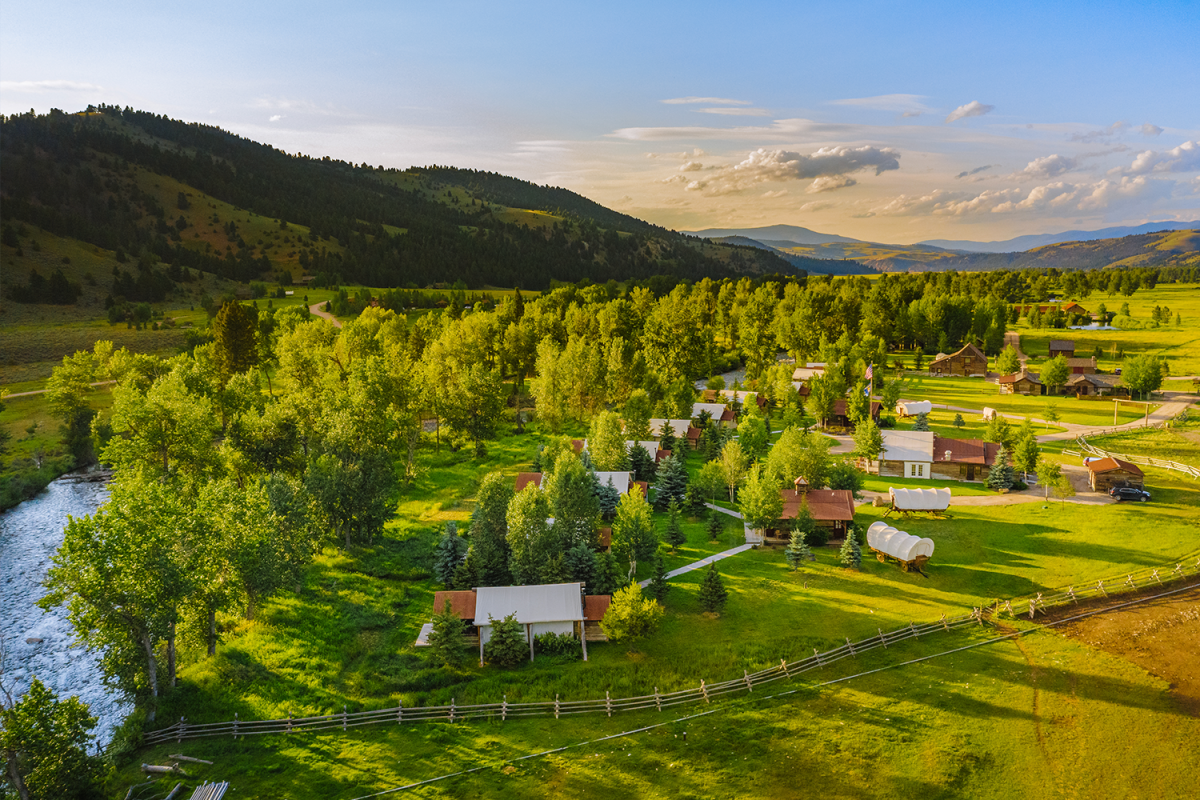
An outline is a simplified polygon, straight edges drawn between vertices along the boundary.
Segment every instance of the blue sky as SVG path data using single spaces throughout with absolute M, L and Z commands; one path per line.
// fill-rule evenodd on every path
M 879 241 L 909 242 L 927 238 L 1000 238 L 1049 230 L 1200 217 L 1200 56 L 1200 3 L 613 3 L 208 3 L 171 7 L 148 3 L 0 2 L 0 112 L 80 108 L 95 102 L 116 103 L 217 125 L 288 150 L 398 167 L 434 163 L 489 169 L 570 188 L 612 207 L 677 229 L 792 224 Z

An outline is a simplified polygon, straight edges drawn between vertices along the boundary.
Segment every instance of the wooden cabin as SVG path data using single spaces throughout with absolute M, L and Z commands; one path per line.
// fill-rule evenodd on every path
M 1084 358 L 1067 358 L 1066 362 L 1070 373 L 1075 375 L 1086 374 L 1095 374 L 1097 371 L 1097 364 L 1095 356 Z
M 1144 473 L 1138 466 L 1124 460 L 1108 457 L 1088 462 L 1089 484 L 1092 490 L 1107 493 L 1112 487 L 1129 486 L 1144 489 Z
M 987 357 L 975 344 L 968 343 L 956 352 L 948 355 L 941 355 L 930 364 L 929 371 L 931 375 L 940 376 L 962 376 L 987 375 Z
M 1075 352 L 1075 343 L 1070 340 L 1051 340 L 1049 343 L 1049 357 L 1054 358 L 1061 355 L 1068 359 L 1074 358 Z
M 806 504 L 814 521 L 818 526 L 829 529 L 831 538 L 835 539 L 844 537 L 854 518 L 854 505 L 852 492 L 848 490 L 810 490 L 800 479 L 795 490 L 781 490 L 783 506 L 780 519 L 765 531 L 764 539 L 769 543 L 785 543 L 790 541 L 793 521 L 797 518 L 802 507 Z
M 1036 374 L 1022 370 L 1017 373 L 1001 376 L 998 380 L 999 393 L 1004 394 L 1043 395 L 1045 387 Z

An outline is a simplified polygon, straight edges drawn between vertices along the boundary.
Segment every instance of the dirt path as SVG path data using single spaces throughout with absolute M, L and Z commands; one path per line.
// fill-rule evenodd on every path
M 1200 717 L 1200 584 L 1190 590 L 1170 597 L 1146 602 L 1137 606 L 1097 615 L 1061 626 L 1062 633 L 1090 646 L 1098 648 L 1136 664 L 1170 684 L 1171 693 L 1186 713 Z
M 12 399 L 33 396 L 43 394 L 48 390 L 45 389 L 39 389 L 41 390 L 36 390 L 7 394 L 5 399 Z M 88 385 L 96 387 L 113 384 L 117 381 L 114 380 L 94 382 Z
M 324 303 L 317 303 L 309 306 L 310 313 L 328 321 L 336 327 L 343 328 L 342 322 L 340 321 L 330 313 L 324 310 Z
M 1018 355 L 1019 361 L 1023 366 L 1029 357 L 1021 351 L 1020 342 L 1020 334 L 1014 331 L 1009 331 L 1004 334 L 1004 344 L 1007 346 L 1012 346 Z

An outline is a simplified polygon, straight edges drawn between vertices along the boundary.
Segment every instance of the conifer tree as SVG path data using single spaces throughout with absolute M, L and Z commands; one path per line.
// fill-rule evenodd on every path
M 671 546 L 673 552 L 681 545 L 686 543 L 687 539 L 681 524 L 680 504 L 673 499 L 668 507 L 668 516 L 663 538 L 665 542 Z
M 590 590 L 594 581 L 598 567 L 597 557 L 594 551 L 585 545 L 579 544 L 569 550 L 566 554 L 565 565 L 570 581 L 584 583 Z
M 510 614 L 497 621 L 489 615 L 489 622 L 491 626 L 491 635 L 484 647 L 484 658 L 489 663 L 504 667 L 516 666 L 527 658 L 529 651 L 524 628 L 516 619 L 515 614 Z
M 952 425 L 957 429 L 962 429 L 965 425 L 965 421 L 960 413 L 956 413 L 954 420 L 952 421 Z
M 653 562 L 653 575 L 647 587 L 647 594 L 653 597 L 661 603 L 670 589 L 671 588 L 668 582 L 665 565 L 661 553 L 656 553 Z
M 555 584 L 568 582 L 570 576 L 562 553 L 555 553 L 545 562 L 539 572 L 539 583 L 544 584 Z
M 859 544 L 857 534 L 852 524 L 846 532 L 845 540 L 839 552 L 840 562 L 843 566 L 859 569 L 861 565 L 861 548 Z
M 928 413 L 923 412 L 916 415 L 916 419 L 912 429 L 914 431 L 921 431 L 926 432 L 930 430 L 928 420 Z
M 671 502 L 683 503 L 686 499 L 688 484 L 688 475 L 681 459 L 673 454 L 663 460 L 658 469 L 656 484 L 655 509 L 659 511 L 666 509 Z
M 700 586 L 699 597 L 700 604 L 706 611 L 717 612 L 723 608 L 727 600 L 728 593 L 716 568 L 716 563 L 712 562 L 707 570 Z
M 635 480 L 642 481 L 653 481 L 655 477 L 655 465 L 647 450 L 635 442 L 629 453 L 629 460 L 630 468 L 634 473 Z
M 431 630 L 428 636 L 428 642 L 432 655 L 446 667 L 459 667 L 465 659 L 465 650 L 463 638 L 466 631 L 466 623 L 453 610 L 448 600 L 444 605 L 442 611 L 434 616 Z
M 626 583 L 626 579 L 614 554 L 609 550 L 597 556 L 597 568 L 593 585 L 589 587 L 589 593 L 600 595 L 610 595 Z
M 595 492 L 598 505 L 601 515 L 605 519 L 612 519 L 620 499 L 620 494 L 613 484 L 611 478 L 601 484 L 597 479 Z
M 989 489 L 999 491 L 1011 488 L 1013 481 L 1013 470 L 1006 445 L 1001 444 L 993 465 L 990 469 L 986 483 Z
M 449 589 L 454 588 L 454 578 L 459 566 L 466 557 L 468 546 L 466 541 L 458 535 L 456 522 L 448 522 L 437 545 L 434 568 L 436 578 Z
M 789 543 L 785 550 L 785 556 L 790 568 L 794 570 L 802 566 L 804 561 L 815 561 L 815 557 L 805 541 L 806 535 L 804 531 L 794 529 L 791 533 Z
M 706 526 L 706 530 L 709 536 L 709 540 L 714 542 L 718 541 L 725 529 L 724 516 L 720 511 L 711 510 Z

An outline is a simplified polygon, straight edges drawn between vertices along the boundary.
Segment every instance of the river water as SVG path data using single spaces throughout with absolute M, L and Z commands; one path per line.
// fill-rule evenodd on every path
M 101 747 L 110 740 L 113 730 L 133 708 L 120 693 L 108 689 L 102 681 L 98 655 L 75 643 L 73 630 L 62 606 L 45 613 L 34 603 L 46 593 L 42 585 L 53 555 L 61 543 L 69 516 L 81 517 L 93 513 L 109 496 L 104 483 L 78 483 L 61 479 L 50 484 L 43 493 L 0 515 L 0 633 L 4 641 L 4 683 L 15 696 L 24 695 L 33 676 L 57 693 L 60 699 L 77 695 L 98 719 L 97 742 Z

